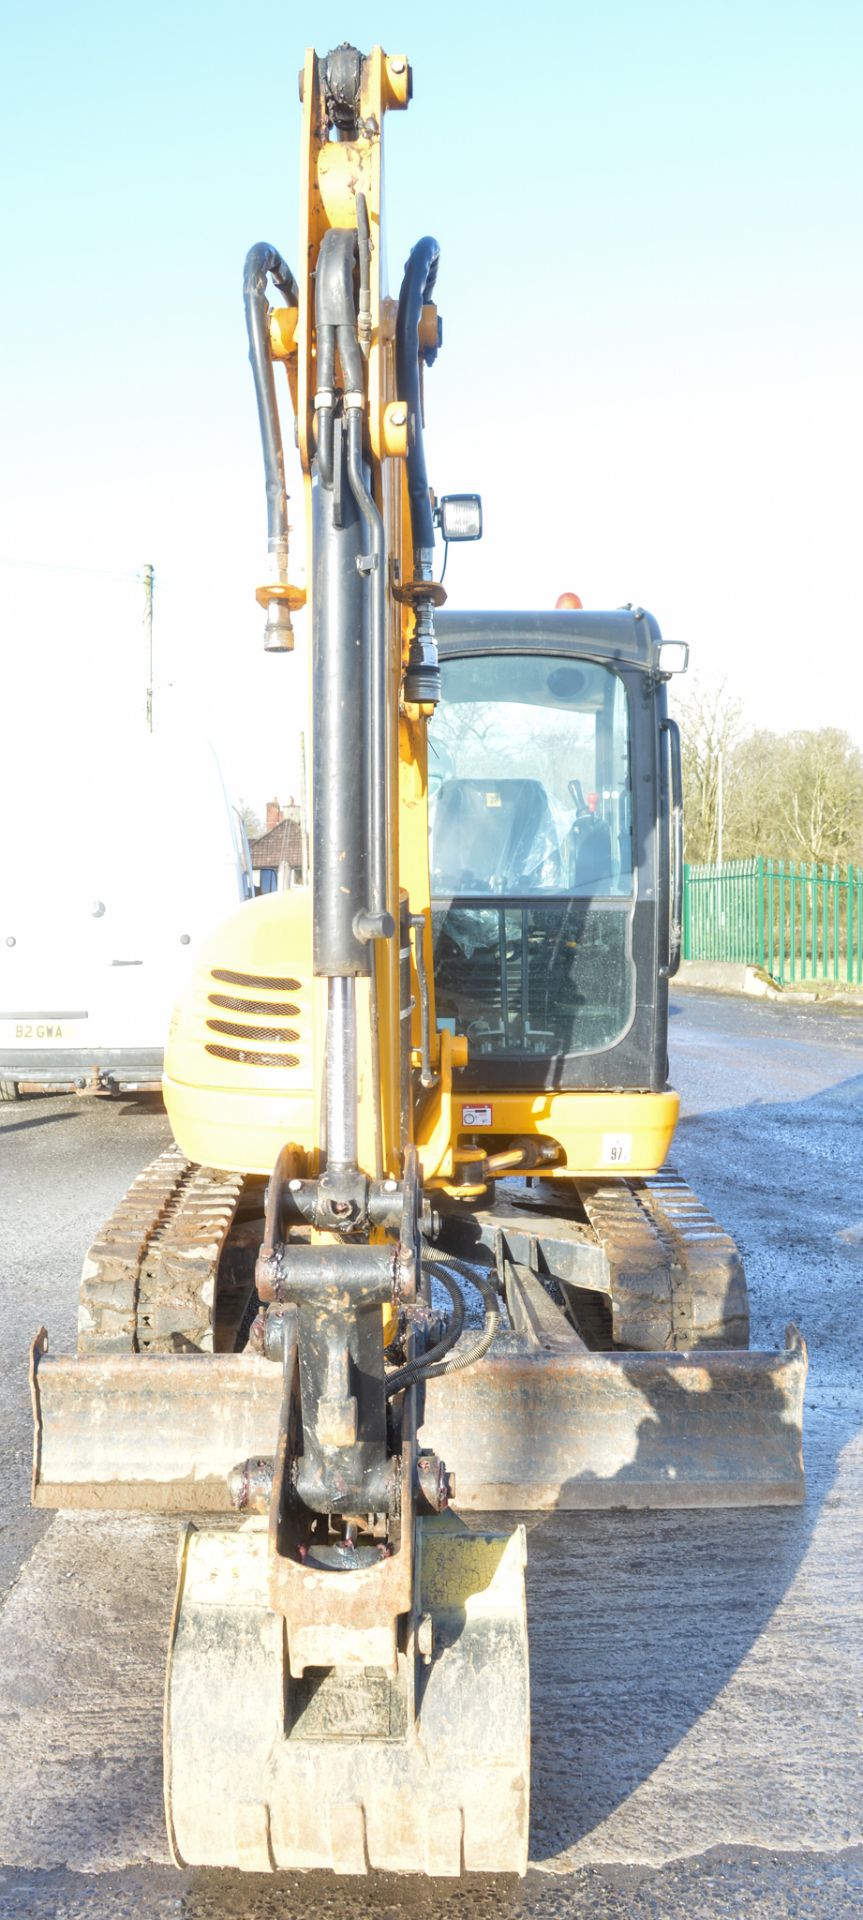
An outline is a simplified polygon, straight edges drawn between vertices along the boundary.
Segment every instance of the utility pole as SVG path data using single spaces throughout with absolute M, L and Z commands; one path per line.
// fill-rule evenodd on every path
M 146 654 L 146 726 L 149 733 L 153 733 L 153 613 L 154 567 L 149 563 L 143 567 L 140 577 L 142 581 L 144 592 L 143 622 Z

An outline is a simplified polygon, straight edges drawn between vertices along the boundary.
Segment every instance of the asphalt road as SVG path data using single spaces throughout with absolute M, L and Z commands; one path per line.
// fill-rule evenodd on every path
M 25 1353 L 36 1325 L 47 1323 L 55 1352 L 73 1346 L 79 1261 L 90 1235 L 169 1132 L 158 1103 L 135 1098 L 112 1104 L 39 1096 L 0 1110 L 0 1449 L 5 1500 L 0 1538 L 0 1916 L 156 1916 L 180 1920 L 271 1920 L 300 1911 L 340 1920 L 384 1913 L 440 1920 L 468 1907 L 478 1920 L 577 1913 L 585 1919 L 858 1916 L 863 1909 L 863 1556 L 861 1552 L 861 1362 L 863 1019 L 855 1013 L 688 994 L 676 996 L 671 1027 L 672 1077 L 685 1098 L 675 1160 L 742 1248 L 750 1278 L 754 1345 L 778 1346 L 792 1317 L 810 1341 L 806 1507 L 785 1511 L 547 1516 L 531 1525 L 528 1568 L 534 1757 L 531 1871 L 525 1883 L 427 1884 L 379 1878 L 363 1883 L 176 1872 L 168 1865 L 160 1802 L 160 1690 L 174 1576 L 175 1527 L 170 1522 L 30 1514 L 26 1501 L 31 1436 Z

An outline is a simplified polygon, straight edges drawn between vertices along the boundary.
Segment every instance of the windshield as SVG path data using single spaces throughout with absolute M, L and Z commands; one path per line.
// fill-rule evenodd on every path
M 468 1034 L 474 1058 L 478 1053 L 560 1055 L 610 1046 L 630 1024 L 634 984 L 631 951 L 633 879 L 629 720 L 625 685 L 610 667 L 560 656 L 504 652 L 442 662 L 442 698 L 429 729 L 430 864 L 438 1023 Z
M 443 696 L 429 731 L 430 854 L 432 894 L 452 897 L 478 894 L 629 894 L 632 874 L 629 742 L 625 690 L 619 676 L 605 666 L 555 657 L 504 653 L 443 662 Z

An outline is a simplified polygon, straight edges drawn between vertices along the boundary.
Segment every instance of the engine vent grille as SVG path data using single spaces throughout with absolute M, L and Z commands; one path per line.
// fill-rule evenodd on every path
M 285 1043 L 296 1042 L 299 1038 L 299 1033 L 291 1028 L 236 1024 L 221 1020 L 209 1019 L 206 1024 L 209 1031 L 230 1037 L 258 1042 L 276 1042 Z
M 277 1017 L 296 1017 L 299 1013 L 299 1008 L 293 1004 L 244 998 L 215 993 L 211 993 L 208 997 L 211 1006 L 228 1011 L 251 1014 L 273 1015 Z
M 207 1053 L 221 1059 L 242 1065 L 281 1069 L 299 1067 L 299 1057 L 283 1052 L 269 1052 L 249 1051 L 210 1042 L 206 1042 L 205 1049 Z
M 208 1055 L 237 1067 L 294 1073 L 304 1065 L 307 1073 L 312 1070 L 305 1035 L 309 1012 L 306 986 L 294 976 L 247 973 L 224 967 L 211 967 L 207 980 L 207 1002 L 202 1011 L 200 1038 Z
M 227 969 L 213 968 L 211 978 L 231 985 L 249 987 L 259 990 L 294 992 L 300 992 L 300 982 L 294 978 L 267 977 L 242 973 Z

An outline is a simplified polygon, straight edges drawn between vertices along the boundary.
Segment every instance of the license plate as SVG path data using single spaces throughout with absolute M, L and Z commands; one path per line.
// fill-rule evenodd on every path
M 0 1019 L 0 1037 L 4 1046 L 15 1049 L 75 1046 L 85 1036 L 87 1029 L 87 1015 L 65 1015 L 61 1014 Z

